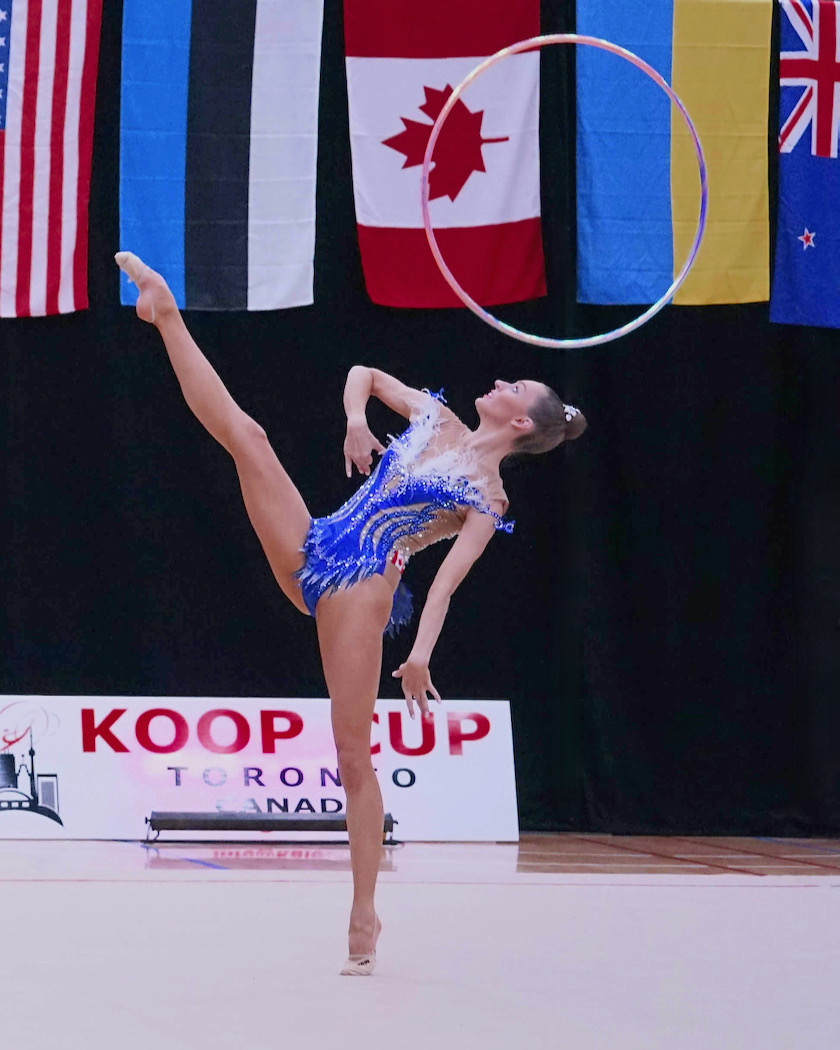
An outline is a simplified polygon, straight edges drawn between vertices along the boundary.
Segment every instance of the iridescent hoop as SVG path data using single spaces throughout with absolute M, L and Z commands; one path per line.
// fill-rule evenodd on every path
M 580 348 L 604 344 L 636 330 L 662 309 L 673 297 L 685 279 L 697 256 L 705 229 L 708 203 L 707 169 L 701 144 L 694 125 L 679 97 L 656 70 L 632 52 L 602 39 L 578 34 L 554 34 L 531 38 L 502 49 L 475 67 L 453 91 L 434 123 L 424 155 L 421 182 L 421 204 L 424 227 L 431 251 L 444 278 L 461 301 L 477 316 L 504 334 L 533 345 L 562 349 Z M 440 252 L 429 215 L 429 175 L 433 152 L 445 121 L 464 90 L 487 69 L 508 56 L 550 45 L 567 43 L 588 45 L 607 51 L 625 59 L 640 69 L 662 88 L 680 112 L 692 138 L 698 162 L 701 187 L 701 200 L 696 235 L 689 255 L 674 281 L 661 298 L 635 320 L 604 334 L 573 339 L 557 339 L 530 334 L 501 321 L 477 304 L 454 278 Z

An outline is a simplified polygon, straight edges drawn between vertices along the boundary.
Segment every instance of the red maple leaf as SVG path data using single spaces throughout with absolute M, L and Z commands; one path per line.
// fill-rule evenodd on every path
M 485 172 L 481 148 L 484 144 L 508 141 L 508 137 L 481 139 L 481 127 L 484 111 L 471 112 L 459 98 L 446 119 L 435 146 L 429 180 L 430 200 L 445 196 L 454 201 L 473 171 Z M 402 117 L 404 128 L 402 132 L 383 141 L 383 144 L 405 155 L 404 168 L 421 165 L 433 126 Z M 452 93 L 452 87 L 448 84 L 444 90 L 438 90 L 424 85 L 425 103 L 419 109 L 434 122 Z

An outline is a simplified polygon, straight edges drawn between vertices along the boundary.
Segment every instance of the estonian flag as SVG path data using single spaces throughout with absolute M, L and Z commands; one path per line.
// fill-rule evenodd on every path
M 265 310 L 309 304 L 313 302 L 313 278 L 318 101 L 323 0 L 124 0 L 120 158 L 120 247 L 135 252 L 165 276 L 181 308 Z M 137 290 L 122 275 L 121 303 L 134 304 Z

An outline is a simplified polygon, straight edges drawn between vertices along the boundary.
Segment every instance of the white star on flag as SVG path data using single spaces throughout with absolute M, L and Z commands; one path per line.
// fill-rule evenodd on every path
M 7 19 L 7 11 L 5 10 L 0 10 L 0 21 L 6 21 Z
M 803 250 L 807 250 L 808 247 L 814 247 L 814 240 L 816 235 L 814 232 L 810 232 L 806 226 L 804 234 L 796 238 L 803 242 Z

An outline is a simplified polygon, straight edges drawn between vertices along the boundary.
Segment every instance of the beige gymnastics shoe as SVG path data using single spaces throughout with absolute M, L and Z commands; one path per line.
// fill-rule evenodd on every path
M 149 323 L 155 323 L 156 314 L 155 301 L 162 307 L 165 301 L 161 296 L 166 296 L 169 301 L 173 298 L 163 277 L 144 263 L 138 256 L 131 252 L 119 251 L 114 257 L 118 266 L 138 288 L 140 292 L 136 306 L 137 316 Z
M 350 955 L 341 970 L 339 975 L 356 976 L 368 976 L 372 974 L 376 964 L 376 952 L 364 955 Z
M 363 954 L 351 954 L 346 961 L 339 975 L 354 976 L 369 976 L 373 973 L 376 963 L 376 951 L 375 947 L 371 952 Z M 380 920 L 377 915 L 375 918 L 374 945 L 378 942 L 382 927 Z

